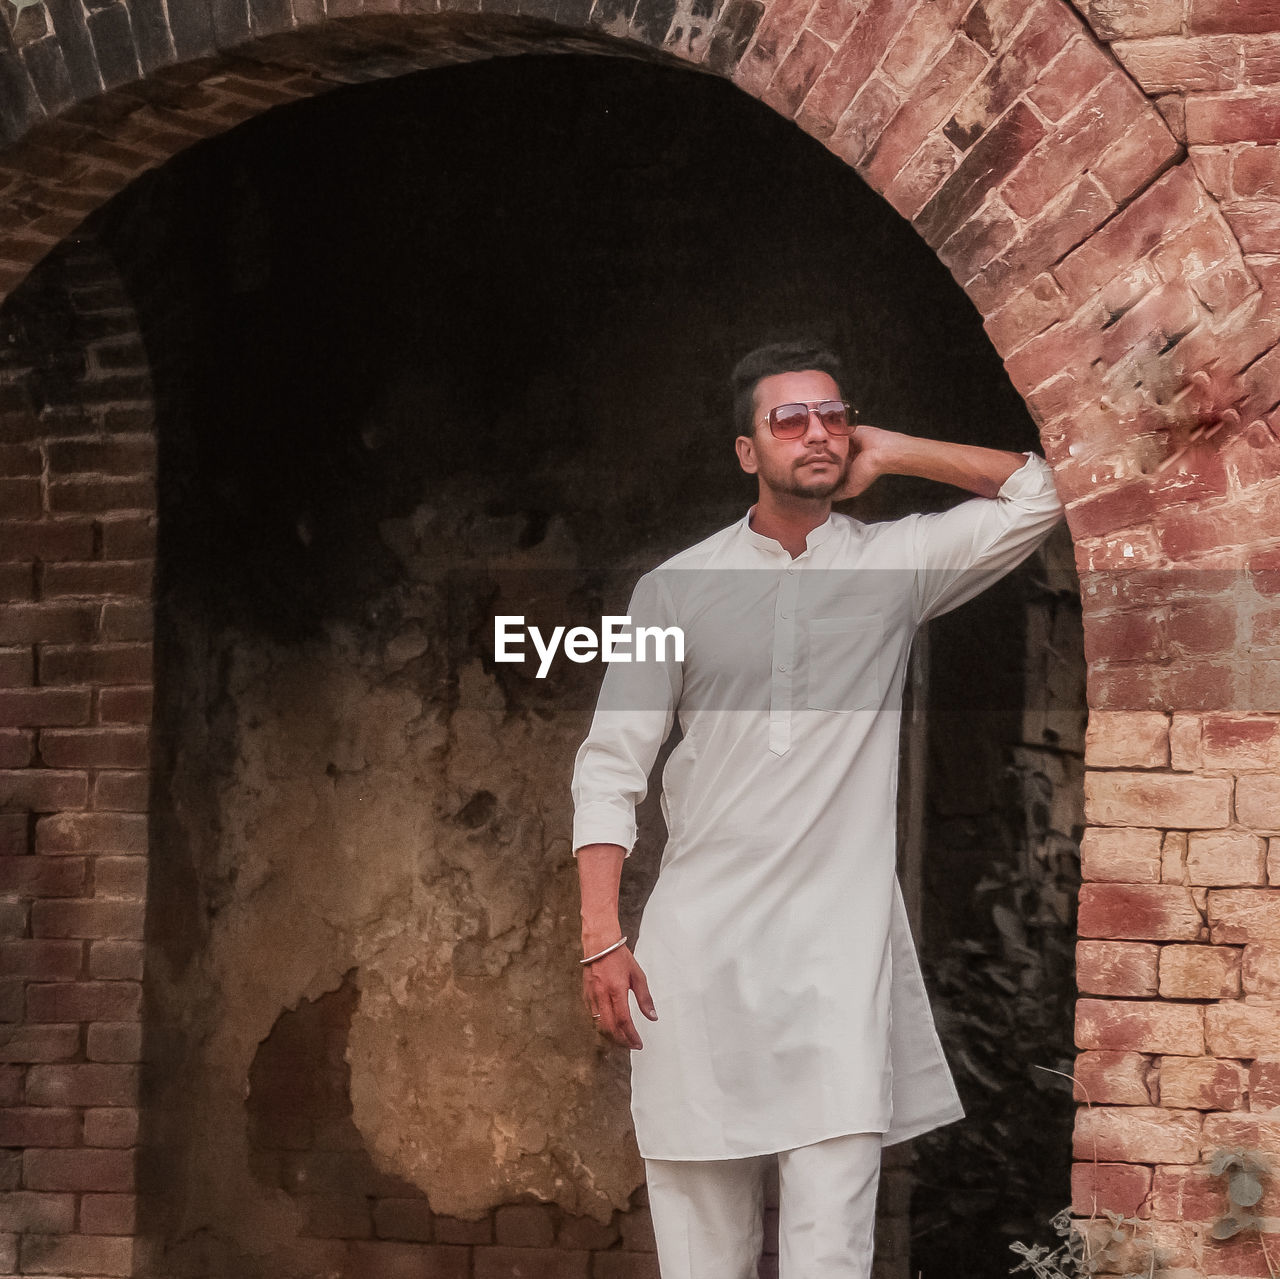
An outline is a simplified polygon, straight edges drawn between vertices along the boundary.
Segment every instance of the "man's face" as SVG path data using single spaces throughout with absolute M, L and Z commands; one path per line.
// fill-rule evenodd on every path
M 826 373 L 810 370 L 771 375 L 760 380 L 754 390 L 753 435 L 736 439 L 738 457 L 744 471 L 758 475 L 763 486 L 778 494 L 826 500 L 842 486 L 852 461 L 851 436 L 829 435 L 815 414 L 810 414 L 806 433 L 793 440 L 781 440 L 774 437 L 765 418 L 772 408 L 787 403 L 805 403 L 842 398 L 838 384 Z

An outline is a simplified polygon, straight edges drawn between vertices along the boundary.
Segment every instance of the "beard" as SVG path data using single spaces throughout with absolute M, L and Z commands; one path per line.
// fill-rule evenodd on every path
M 805 477 L 805 466 L 801 464 L 776 477 L 765 477 L 769 486 L 774 492 L 788 496 L 813 500 L 825 500 L 831 497 L 844 483 L 847 478 L 853 458 L 849 456 L 842 461 L 835 459 L 835 473 Z

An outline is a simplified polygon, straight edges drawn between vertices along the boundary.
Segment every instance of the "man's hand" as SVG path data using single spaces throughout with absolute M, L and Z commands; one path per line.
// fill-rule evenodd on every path
M 861 495 L 880 475 L 888 472 L 888 460 L 891 455 L 892 440 L 898 433 L 860 423 L 849 438 L 851 462 L 845 481 L 832 496 L 831 501 L 840 501 Z
M 657 1020 L 657 1013 L 650 995 L 645 975 L 629 949 L 624 946 L 584 967 L 583 982 L 583 998 L 589 1014 L 600 1014 L 595 1026 L 620 1046 L 639 1050 L 643 1045 L 630 1016 L 629 991 L 634 989 L 639 1007 L 650 1020 Z

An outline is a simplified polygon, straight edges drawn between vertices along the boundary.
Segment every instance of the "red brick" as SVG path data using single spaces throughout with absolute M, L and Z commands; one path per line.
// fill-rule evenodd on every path
M 135 1063 L 141 1060 L 142 1038 L 141 1025 L 138 1021 L 117 1023 L 98 1022 L 88 1027 L 86 1056 L 92 1061 L 123 1063 Z M 114 983 L 122 985 L 134 983 Z
M 1201 1124 L 1199 1112 L 1151 1107 L 1095 1107 L 1077 1110 L 1073 1148 L 1076 1159 L 1140 1163 L 1193 1164 L 1199 1159 Z
M 1042 333 L 1066 314 L 1065 300 L 1057 284 L 1049 274 L 1039 276 L 1025 290 L 1014 297 L 1011 302 L 984 320 L 984 327 L 993 344 L 1002 355 L 1008 356 L 1032 338 Z
M 21 728 L 28 727 L 79 725 L 88 723 L 91 697 L 88 691 L 79 689 L 28 688 L 0 690 L 0 726 Z
M 378 1238 L 407 1241 L 430 1242 L 432 1238 L 433 1214 L 425 1198 L 384 1198 L 375 1200 L 373 1204 L 373 1219 L 375 1232 Z
M 1209 33 L 1251 33 L 1266 34 L 1276 31 L 1280 21 L 1273 0 L 1190 0 L 1188 19 L 1188 31 L 1194 35 Z
M 1280 136 L 1280 93 L 1254 89 L 1243 95 L 1195 94 L 1186 100 L 1187 142 L 1193 145 L 1251 142 L 1272 143 Z
M 796 44 L 786 56 L 766 90 L 761 95 L 761 100 L 784 116 L 793 117 L 805 97 L 832 56 L 832 50 L 827 43 L 807 30 L 802 30 Z
M 591 1253 L 556 1249 L 538 1249 L 480 1245 L 473 1248 L 474 1266 L 474 1279 L 587 1279 Z
M 12 518 L 37 518 L 41 513 L 41 481 L 37 478 L 0 478 L 0 510 Z
M 1137 998 L 1156 995 L 1158 987 L 1158 964 L 1159 946 L 1143 943 L 1096 940 L 1080 940 L 1076 948 L 1076 979 L 1080 991 L 1088 994 Z
M 1045 134 L 1044 127 L 1030 110 L 1019 102 L 975 144 L 953 174 L 930 200 L 915 221 L 916 229 L 932 247 L 936 248 L 955 233 L 961 225 L 976 213 L 987 197 L 1022 160 Z
M 0 611 L 0 643 L 11 644 L 72 642 L 90 639 L 96 630 L 98 612 L 97 606 L 89 603 L 50 603 L 38 602 L 13 604 Z
M 139 939 L 143 937 L 144 907 L 139 903 L 105 900 L 62 899 L 34 902 L 32 906 L 32 930 L 34 936 Z
M 0 893 L 29 897 L 77 896 L 83 892 L 85 881 L 85 866 L 82 859 L 63 859 L 51 860 L 29 856 L 0 857 Z
M 33 1105 L 113 1107 L 131 1107 L 137 1105 L 138 1067 L 128 1064 L 72 1063 L 68 1064 L 33 1065 L 29 1070 L 26 1088 L 26 1100 Z M 125 1189 L 118 1186 L 86 1187 L 86 1188 Z M 49 1186 L 40 1188 L 58 1189 L 63 1187 Z
M 0 1061 L 13 1063 L 60 1062 L 78 1054 L 80 1046 L 79 1026 L 39 1025 L 24 1025 L 10 1028 L 0 1039 Z
M 1103 1050 L 1082 1052 L 1077 1056 L 1073 1072 L 1073 1095 L 1075 1099 L 1093 1105 L 1150 1105 L 1156 1100 L 1153 1059 L 1137 1052 Z
M 34 733 L 3 729 L 0 733 L 0 769 L 27 767 L 34 757 Z
M 0 855 L 10 856 L 23 854 L 29 851 L 30 844 L 28 815 L 21 813 L 0 813 Z
M 154 556 L 156 544 L 156 523 L 154 517 L 119 517 L 100 520 L 102 535 L 102 553 L 105 559 L 144 559 Z
M 1160 1219 L 1194 1222 L 1207 1222 L 1225 1215 L 1226 1207 L 1225 1183 L 1222 1178 L 1211 1177 L 1206 1166 L 1179 1166 L 1155 1167 L 1152 1185 L 1151 1214 Z
M 1164 998 L 1187 999 L 1234 999 L 1240 994 L 1241 950 L 1230 947 L 1183 945 L 1171 945 L 1160 948 L 1160 995 Z
M 147 728 L 117 727 L 70 730 L 45 730 L 40 737 L 41 756 L 45 763 L 54 767 L 145 768 L 149 761 Z
M 1239 43 L 1230 39 L 1165 37 L 1144 40 L 1120 41 L 1112 46 L 1112 51 L 1147 95 L 1175 92 L 1201 92 L 1233 89 L 1239 82 L 1242 60 Z
M 957 280 L 969 279 L 1005 251 L 1017 236 L 1017 224 L 1002 203 L 997 199 L 987 203 L 957 229 L 937 250 L 939 258 Z M 1024 290 L 1018 296 L 1026 296 Z
M 128 1238 L 84 1235 L 43 1235 L 29 1234 L 21 1237 L 19 1258 L 23 1275 L 88 1276 L 103 1277 L 130 1276 L 133 1272 L 134 1241 Z
M 105 475 L 132 476 L 152 474 L 155 468 L 155 442 L 153 437 L 117 438 L 109 440 L 64 440 L 51 442 L 48 447 L 51 471 L 60 474 L 95 472 Z
M 1280 722 L 1275 718 L 1246 717 L 1220 714 L 1205 716 L 1202 726 L 1202 758 L 1205 767 L 1241 772 L 1253 769 L 1268 770 L 1280 767 Z
M 351 1274 L 372 1279 L 442 1279 L 467 1279 L 471 1272 L 469 1262 L 470 1249 L 465 1248 L 364 1240 L 355 1240 L 346 1245 L 346 1255 L 350 1260 Z M 530 1279 L 536 1279 L 537 1272 L 530 1271 Z
M 956 36 L 923 83 L 908 97 L 883 131 L 863 171 L 863 177 L 878 190 L 884 190 L 934 130 L 939 128 L 966 89 L 971 85 L 986 65 L 986 58 L 981 50 L 963 36 Z
M 1236 819 L 1245 826 L 1258 831 L 1280 831 L 1280 776 L 1268 774 L 1244 775 L 1237 778 L 1235 789 Z
M 0 649 L 0 689 L 29 687 L 34 682 L 34 655 L 31 647 L 17 647 L 6 649 Z
M 0 942 L 0 976 L 16 975 L 47 980 L 72 980 L 79 974 L 83 956 L 83 945 L 80 941 L 25 938 L 16 940 Z
M 1161 1059 L 1159 1077 L 1160 1100 L 1162 1105 L 1177 1108 L 1208 1110 L 1229 1110 L 1241 1108 L 1244 1104 L 1247 1074 L 1239 1062 L 1221 1060 L 1211 1057 L 1190 1057 L 1172 1056 Z
M 1143 1212 L 1152 1187 L 1152 1168 L 1129 1164 L 1073 1164 L 1071 1178 L 1073 1212 L 1084 1217 L 1099 1216 L 1107 1211 L 1134 1218 Z
M 1266 1279 L 1275 1273 L 1270 1259 L 1280 1255 L 1280 1234 L 1272 1233 L 1259 1234 L 1250 1231 L 1223 1242 L 1216 1241 L 1209 1235 L 1205 1238 L 1202 1261 L 1207 1273 L 1217 1276 L 1229 1275 L 1235 1278 Z M 1266 1252 L 1260 1245 L 1260 1241 L 1265 1244 Z
M 96 514 L 124 510 L 149 512 L 155 505 L 154 483 L 149 479 L 113 479 L 51 481 L 48 488 L 49 509 L 56 514 Z
M 734 83 L 754 97 L 761 96 L 794 42 L 812 4 L 812 0 L 783 0 L 765 10 L 751 42 L 733 73 Z
M 23 1156 L 23 1180 L 27 1188 L 35 1190 L 107 1192 L 132 1192 L 134 1188 L 134 1155 L 129 1151 L 88 1148 L 69 1150 L 45 1149 L 27 1149 Z
M 74 1229 L 75 1209 L 75 1197 L 69 1194 L 47 1194 L 14 1190 L 0 1195 L 0 1231 L 30 1233 L 69 1233 Z
M 78 1110 L 64 1108 L 37 1106 L 33 1107 L 15 1107 L 0 1109 L 0 1147 L 23 1147 L 32 1146 L 63 1147 L 79 1144 L 81 1123 Z
M 42 577 L 43 594 L 49 598 L 64 597 L 130 596 L 149 597 L 152 589 L 153 561 L 149 560 L 78 563 L 70 562 L 46 565 Z
M 593 1255 L 593 1279 L 658 1279 L 659 1273 L 656 1254 L 623 1252 L 613 1249 Z M 769 1273 L 762 1267 L 760 1273 L 762 1277 Z
M 1086 763 L 1091 767 L 1165 768 L 1169 762 L 1169 718 L 1160 712 L 1115 712 L 1095 711 L 1089 718 L 1085 741 Z
M 113 722 L 150 724 L 152 716 L 152 688 L 150 684 L 134 687 L 103 688 L 99 694 L 99 720 L 104 723 Z
M 93 779 L 90 805 L 92 809 L 119 812 L 143 813 L 149 808 L 149 774 L 141 771 L 111 771 L 97 774 Z
M 1207 208 L 1206 197 L 1189 165 L 1180 165 L 1162 177 L 1096 234 L 1085 241 L 1053 270 L 1070 298 L 1083 300 L 1113 277 L 1117 269 L 1146 256 L 1173 232 L 1185 225 Z
M 940 184 L 954 171 L 957 161 L 956 149 L 941 135 L 932 135 L 885 188 L 884 195 L 895 210 L 908 219 L 914 216 Z
M 118 1107 L 92 1108 L 84 1110 L 84 1144 L 88 1146 L 126 1149 L 138 1145 L 139 1131 L 139 1113 L 136 1108 L 125 1106 Z M 96 1230 L 90 1233 L 115 1233 L 111 1231 Z
M 69 559 L 84 559 L 92 554 L 94 539 L 92 523 L 88 521 L 68 520 L 38 520 L 30 521 L 4 520 L 0 523 L 0 561 L 24 561 L 38 559 L 48 562 Z
M 152 677 L 152 645 L 145 643 L 104 643 L 95 645 L 45 645 L 41 647 L 40 668 L 42 681 L 49 684 L 136 684 L 150 681 Z
M 1263 1058 L 1253 1061 L 1250 1066 L 1248 1084 L 1250 1110 L 1255 1112 L 1280 1110 L 1280 1060 Z
M 1238 1148 L 1268 1151 L 1280 1148 L 1280 1119 L 1238 1112 L 1204 1116 L 1203 1137 L 1206 1154 L 1212 1150 L 1223 1148 Z M 1276 1188 L 1268 1186 L 1265 1191 L 1274 1194 Z
M 88 796 L 88 779 L 86 773 L 38 768 L 28 768 L 15 770 L 0 770 L 0 806 L 26 809 L 41 813 L 50 813 L 62 810 L 85 808 Z
M 1219 831 L 1191 832 L 1189 836 L 1186 866 L 1190 883 L 1194 885 L 1260 885 L 1265 883 L 1266 840 L 1245 831 Z
M 1280 1007 L 1273 1005 L 1258 1005 L 1239 1002 L 1226 1002 L 1207 1006 L 1205 1010 L 1205 1033 L 1209 1052 L 1218 1056 L 1251 1059 L 1271 1053 L 1280 1041 Z
M 344 1194 L 300 1194 L 293 1196 L 292 1202 L 304 1213 L 303 1233 L 314 1238 L 341 1239 L 367 1239 L 372 1234 L 369 1204 L 366 1195 Z
M 10 602 L 25 602 L 31 600 L 36 596 L 34 566 L 27 564 L 0 564 L 0 601 L 6 604 Z
M 102 638 L 109 641 L 151 640 L 154 629 L 154 605 L 148 600 L 139 602 L 108 601 L 104 604 L 102 620 Z
M 36 851 L 41 854 L 146 854 L 148 838 L 148 821 L 145 815 L 125 813 L 79 813 L 56 815 L 40 819 L 36 827 Z
M 93 977 L 103 979 L 121 979 L 141 981 L 143 976 L 144 956 L 145 952 L 143 943 L 139 941 L 103 940 L 90 943 L 89 958 L 90 973 Z
M 914 10 L 894 41 L 882 63 L 882 71 L 905 89 L 915 85 L 952 37 L 953 31 L 949 16 L 941 5 L 919 4 Z
M 1082 937 L 1122 940 L 1175 941 L 1197 941 L 1204 923 L 1188 888 L 1176 885 L 1086 884 L 1080 890 L 1079 931 Z
M 551 1205 L 533 1204 L 502 1205 L 495 1212 L 495 1240 L 496 1244 L 526 1247 L 550 1247 L 554 1242 L 555 1233 Z
M 131 1236 L 135 1233 L 137 1222 L 136 1197 L 131 1195 L 109 1195 L 87 1194 L 81 1197 L 80 1214 L 80 1229 L 82 1233 L 93 1235 L 112 1235 Z
M 838 157 L 855 167 L 863 162 L 888 122 L 898 108 L 900 100 L 896 92 L 879 78 L 870 81 L 860 90 L 846 113 L 832 129 L 828 147 Z M 797 120 L 803 124 L 809 103 L 813 101 L 815 94 L 811 93 Z
M 1213 829 L 1225 827 L 1230 822 L 1231 784 L 1229 779 L 1127 772 L 1091 772 L 1086 773 L 1085 784 L 1086 815 L 1089 821 L 1098 825 L 1155 826 L 1189 829 Z
M 797 124 L 817 138 L 827 138 L 834 134 L 840 121 L 848 115 L 868 118 L 869 113 L 880 121 L 886 120 L 885 107 L 898 102 L 898 95 L 882 80 L 870 81 L 871 76 L 913 5 L 913 0 L 884 0 L 879 4 L 866 6 L 857 20 L 848 30 L 841 44 L 805 100 L 797 116 Z M 860 96 L 862 100 L 856 111 L 849 110 Z M 748 58 L 758 57 L 757 50 L 748 50 Z M 872 126 L 877 135 L 881 124 Z M 735 75 L 735 81 L 741 83 L 741 77 Z M 776 50 L 766 56 L 776 56 Z
M 1137 1001 L 1103 1000 L 1081 998 L 1076 1005 L 1076 1043 L 1080 1048 L 1101 1049 L 1182 1055 L 1198 1055 L 1204 1052 L 1204 1010 L 1198 1006 Z
M 100 898 L 104 897 L 137 901 L 143 901 L 145 897 L 147 870 L 147 858 L 140 856 L 103 856 L 95 859 L 93 869 L 93 895 Z
M 1280 943 L 1280 888 L 1211 889 L 1208 894 L 1207 909 L 1211 940 L 1216 944 L 1244 944 L 1252 942 Z
M 64 1022 L 116 1020 L 139 1017 L 141 1012 L 141 986 L 135 982 L 62 981 L 51 983 L 33 983 L 27 986 L 28 1018 L 35 1022 Z
M 8 477 L 27 476 L 41 476 L 43 466 L 40 450 L 32 444 L 0 445 L 0 476 Z
M 1253 85 L 1280 85 L 1280 38 L 1272 37 L 1256 37 L 1242 41 L 1244 65 L 1242 74 L 1244 82 Z

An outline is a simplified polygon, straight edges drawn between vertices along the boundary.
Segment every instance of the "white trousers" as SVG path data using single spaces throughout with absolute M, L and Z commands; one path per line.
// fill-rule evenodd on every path
M 779 1279 L 870 1279 L 882 1140 L 880 1133 L 857 1133 L 779 1152 Z M 765 1170 L 771 1155 L 735 1159 L 696 1161 L 645 1160 L 649 1201 L 662 1279 L 756 1279 L 763 1238 L 763 1195 Z

